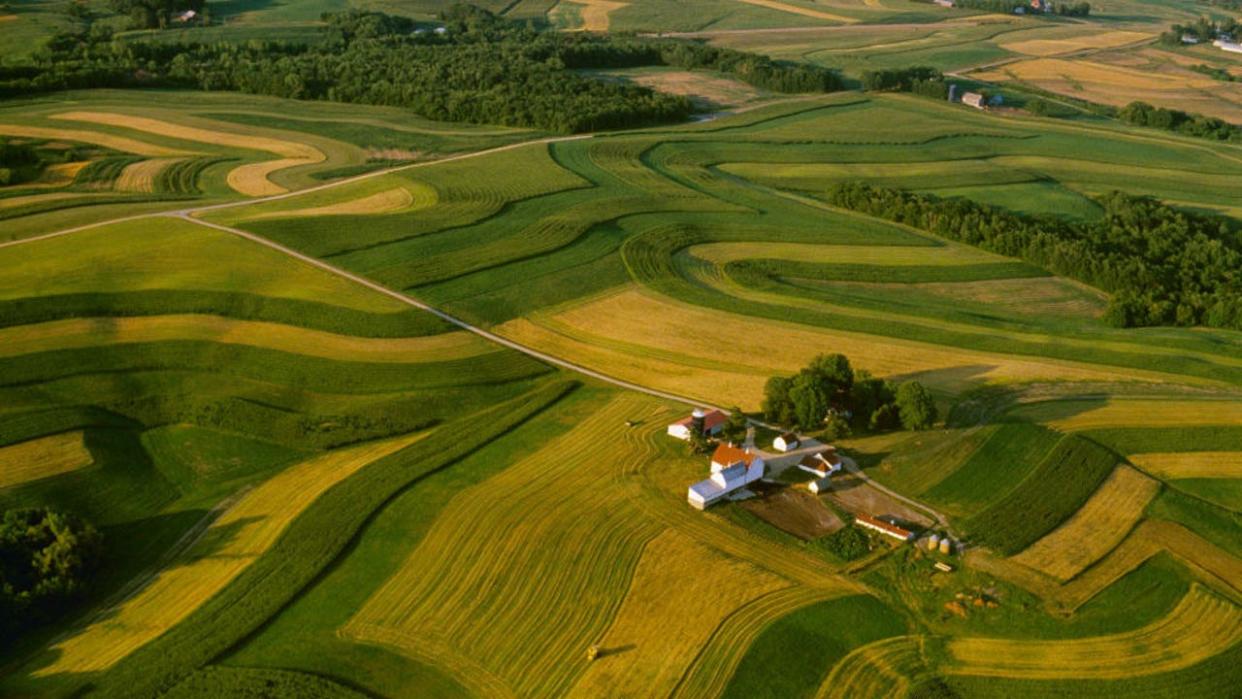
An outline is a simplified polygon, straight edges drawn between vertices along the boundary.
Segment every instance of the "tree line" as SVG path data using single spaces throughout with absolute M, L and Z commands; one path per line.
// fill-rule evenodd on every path
M 1217 20 L 1207 16 L 1201 16 L 1195 22 L 1188 24 L 1173 24 L 1168 31 L 1162 33 L 1160 37 L 1160 43 L 1172 46 L 1180 46 L 1184 44 L 1183 37 L 1190 37 L 1198 41 L 1212 41 L 1222 34 L 1234 37 L 1242 30 L 1242 24 L 1236 18 L 1226 18 Z
M 794 427 L 806 432 L 822 432 L 827 439 L 843 438 L 855 432 L 887 431 L 899 427 L 914 430 L 929 429 L 937 420 L 937 409 L 930 392 L 917 381 L 906 381 L 899 385 L 873 376 L 865 370 L 854 370 L 848 358 L 840 354 L 819 355 L 806 367 L 792 377 L 778 376 L 770 378 L 765 386 L 762 408 L 765 419 L 776 424 Z
M 954 0 L 954 6 L 959 8 L 980 10 L 997 13 L 1012 14 L 1019 8 L 1024 8 L 1033 13 L 1043 13 L 1042 4 L 1049 4 L 1053 6 L 1051 12 L 1061 16 L 1086 17 L 1090 15 L 1091 7 L 1088 2 L 1064 3 L 1053 4 L 1048 0 L 1044 0 L 1037 9 L 1029 0 Z
M 693 110 L 688 99 L 635 85 L 593 79 L 577 69 L 646 66 L 671 66 L 718 70 L 765 89 L 786 92 L 825 92 L 841 88 L 840 78 L 832 70 L 684 41 L 538 31 L 531 26 L 508 21 L 476 6 L 455 5 L 443 14 L 445 32 L 427 31 L 409 19 L 373 12 L 352 11 L 326 15 L 322 40 L 312 43 L 250 41 L 243 43 L 170 43 L 121 40 L 101 25 L 53 37 L 29 64 L 0 67 L 0 97 L 55 90 L 100 87 L 162 87 L 236 91 L 297 99 L 310 99 L 404 107 L 431 119 L 528 127 L 566 133 L 684 121 Z
M 1171 109 L 1158 107 L 1136 100 L 1117 112 L 1117 117 L 1126 123 L 1134 125 L 1165 130 L 1189 136 L 1219 141 L 1242 142 L 1242 128 L 1218 118 Z
M 1073 222 L 1050 216 L 1015 214 L 999 208 L 962 199 L 946 199 L 859 183 L 842 183 L 831 188 L 825 197 L 829 204 L 915 227 L 999 254 L 1020 258 L 1050 271 L 1092 285 L 1112 294 L 1104 319 L 1117 327 L 1172 325 L 1242 329 L 1242 237 L 1227 218 L 1188 213 L 1152 199 L 1115 191 L 1098 198 L 1104 216 L 1096 222 Z
M 62 613 L 66 604 L 80 597 L 90 585 L 90 576 L 100 564 L 102 550 L 102 537 L 92 526 L 73 516 L 44 508 L 7 510 L 0 520 L 0 637 L 13 638 L 32 628 L 47 623 Z
M 865 91 L 889 91 L 906 92 L 939 99 L 947 99 L 949 90 L 948 84 L 940 70 L 929 66 L 913 66 L 913 67 L 864 71 L 861 75 L 861 85 Z

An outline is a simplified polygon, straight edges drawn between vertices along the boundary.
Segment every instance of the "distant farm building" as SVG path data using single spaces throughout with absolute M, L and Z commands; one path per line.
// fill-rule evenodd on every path
M 811 493 L 818 494 L 825 492 L 831 488 L 831 480 L 827 477 L 823 477 L 812 480 L 808 485 L 808 489 Z
M 878 518 L 863 514 L 856 516 L 855 523 L 865 528 L 869 529 L 905 542 L 913 541 L 915 533 L 904 528 Z
M 955 5 L 955 0 L 934 0 L 935 4 L 944 7 L 949 8 L 953 8 Z
M 727 420 L 727 416 L 722 411 L 716 410 L 706 412 L 702 409 L 695 409 L 690 416 L 669 425 L 666 431 L 669 435 L 682 440 L 689 440 L 693 429 L 697 428 L 699 432 L 705 436 L 714 436 L 722 430 Z
M 1200 43 L 1200 39 L 1197 35 L 1185 33 L 1180 36 L 1181 43 L 1191 45 Z
M 181 23 L 187 23 L 197 19 L 198 13 L 193 10 L 187 10 L 174 16 L 174 21 Z
M 987 105 L 987 100 L 985 96 L 979 93 L 973 92 L 965 92 L 962 96 L 961 101 L 962 103 L 973 107 L 977 109 L 985 109 Z
M 691 506 L 701 510 L 749 484 L 760 480 L 765 474 L 766 465 L 762 457 L 752 452 L 721 444 L 712 456 L 711 469 L 712 474 L 710 478 L 694 484 L 688 488 L 688 501 Z
M 1223 39 L 1218 39 L 1213 42 L 1213 45 L 1222 50 L 1227 52 L 1242 53 L 1242 44 L 1237 43 Z
M 787 432 L 778 436 L 773 442 L 773 447 L 776 451 L 783 452 L 787 452 L 798 447 L 801 442 L 793 432 Z
M 837 455 L 835 448 L 830 447 L 818 453 L 805 456 L 798 464 L 798 468 L 821 477 L 827 477 L 839 471 L 842 466 L 841 458 Z

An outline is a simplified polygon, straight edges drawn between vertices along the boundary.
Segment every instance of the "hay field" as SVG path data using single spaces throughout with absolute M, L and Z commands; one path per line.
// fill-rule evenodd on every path
M 737 1 L 786 13 L 847 24 L 859 23 L 858 19 L 814 9 L 777 0 L 737 0 Z
M 41 479 L 56 476 L 90 466 L 94 460 L 84 441 L 84 432 L 73 431 L 40 438 L 6 446 L 0 448 L 0 489 L 8 488 Z
M 223 130 L 214 130 L 143 117 L 111 112 L 73 111 L 52 115 L 56 119 L 85 122 L 129 129 L 177 139 L 213 144 L 234 148 L 269 152 L 282 157 L 275 160 L 245 164 L 232 169 L 227 176 L 227 184 L 240 194 L 257 197 L 284 193 L 289 190 L 271 181 L 269 175 L 283 169 L 323 162 L 328 158 L 322 151 L 308 144 L 267 137 L 247 135 Z
M 394 338 L 366 338 L 268 322 L 239 320 L 220 316 L 178 314 L 158 316 L 72 319 L 0 329 L 0 358 L 59 350 L 128 344 L 191 340 L 263 348 L 294 354 L 346 361 L 405 363 L 435 362 L 472 357 L 498 351 L 498 347 L 469 332 L 457 331 L 434 335 Z
M 266 218 L 300 218 L 322 216 L 379 215 L 406 210 L 415 210 L 433 206 L 438 200 L 436 192 L 427 187 L 417 186 L 417 182 L 413 188 L 397 187 L 357 198 L 317 207 L 311 207 L 285 212 L 267 212 L 252 217 L 247 220 L 256 220 Z
M 835 664 L 815 695 L 815 699 L 851 699 L 863 697 L 907 697 L 915 682 L 932 676 L 924 664 L 920 639 L 912 636 L 898 636 L 862 646 L 852 651 Z
M 156 181 L 161 172 L 178 162 L 182 162 L 184 158 L 163 158 L 144 160 L 127 166 L 113 184 L 114 189 L 121 191 L 152 193 L 156 191 Z
M 998 355 L 908 341 L 820 329 L 723 312 L 681 303 L 632 288 L 547 315 L 537 314 L 497 326 L 496 333 L 582 364 L 596 367 L 616 377 L 717 402 L 736 403 L 745 409 L 754 409 L 761 398 L 763 383 L 775 372 L 793 373 L 817 354 L 836 350 L 856 359 L 859 366 L 881 376 L 916 376 L 935 387 L 956 392 L 977 381 L 1005 382 L 1045 379 L 1112 380 L 1134 375 L 1130 373 L 1051 360 Z M 780 337 L 759 355 L 741 337 Z
M 1166 479 L 1207 478 L 1242 478 L 1242 451 L 1208 451 L 1204 452 L 1146 453 L 1132 454 L 1128 458 L 1135 466 L 1159 478 Z
M 1026 39 L 1018 41 L 998 43 L 1000 47 L 1015 53 L 1041 57 L 1046 57 L 1092 49 L 1104 49 L 1122 46 L 1155 38 L 1154 34 L 1132 31 L 1116 30 L 1114 31 L 1093 31 L 1072 37 L 1052 39 Z
M 1150 426 L 1155 427 L 1183 427 L 1199 425 L 1242 425 L 1242 401 L 1226 400 L 1198 400 L 1109 398 L 1105 400 L 1062 400 L 1046 401 L 1021 406 L 1010 412 L 1013 417 L 1038 422 L 1058 430 L 1070 432 L 1097 429 Z
M 1160 483 L 1125 465 L 1115 469 L 1090 498 L 1083 507 L 1061 525 L 1013 558 L 1015 562 L 1034 568 L 1063 581 L 1071 579 L 1108 553 L 1130 533 L 1160 488 Z
M 582 31 L 607 32 L 610 26 L 610 17 L 611 13 L 629 5 L 631 3 L 612 0 L 567 0 L 573 4 L 582 6 L 579 12 L 582 24 L 575 29 Z
M 637 515 L 628 501 L 625 477 L 654 454 L 651 442 L 665 415 L 648 400 L 625 394 L 614 399 L 567 432 L 494 477 L 461 492 L 448 505 L 397 573 L 369 598 L 341 632 L 349 639 L 380 644 L 417 659 L 429 660 L 470 687 L 486 680 L 491 695 L 550 695 L 564 693 L 587 668 L 586 647 L 604 636 L 623 601 L 647 543 L 662 529 L 655 522 Z M 641 430 L 620 431 L 626 418 L 643 422 Z
M 1242 641 L 1242 608 L 1196 584 L 1173 611 L 1153 624 L 1125 633 L 1080 639 L 1049 641 L 1038 641 L 967 638 L 950 640 L 946 646 L 952 661 L 947 669 L 954 674 L 1032 679 L 1115 679 L 1167 672 L 1191 666 L 1227 650 Z
M 748 563 L 725 556 L 669 528 L 651 541 L 643 552 L 623 604 L 600 642 L 604 657 L 592 663 L 568 694 L 585 698 L 605 696 L 669 696 L 686 670 L 688 662 L 708 641 L 735 606 L 747 604 L 768 593 L 787 586 L 788 582 Z M 726 604 L 701 604 L 721 594 L 722 583 L 732 590 Z
M 56 660 L 34 672 L 35 677 L 65 672 L 92 672 L 106 669 L 177 624 L 224 587 L 274 544 L 288 525 L 325 491 L 369 464 L 410 445 L 425 435 L 418 434 L 334 451 L 293 466 L 245 494 L 226 509 L 174 563 L 160 571 L 116 608 L 106 611 L 80 631 L 53 645 Z
M 191 155 L 196 154 L 193 152 L 159 145 L 136 139 L 98 131 L 34 126 L 20 124 L 0 123 L 0 135 L 51 140 L 60 140 L 87 143 L 123 152 L 152 157 Z
M 816 263 L 843 263 L 894 266 L 951 265 L 968 265 L 1000 262 L 1010 260 L 969 246 L 952 244 L 940 246 L 883 246 L 815 244 L 804 243 L 718 242 L 692 246 L 685 251 L 694 257 L 719 265 L 741 260 L 776 259 Z

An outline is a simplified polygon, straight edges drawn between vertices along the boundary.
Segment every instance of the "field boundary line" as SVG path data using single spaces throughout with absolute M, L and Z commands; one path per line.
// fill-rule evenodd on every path
M 242 199 L 207 205 L 132 215 L 91 223 L 11 241 L 0 242 L 0 249 L 54 238 L 108 225 L 161 216 L 177 216 L 193 220 L 193 215 L 212 211 L 283 200 L 306 194 L 310 194 L 394 173 L 487 155 L 536 144 L 548 144 L 557 142 L 590 139 L 595 134 L 580 134 L 569 136 L 551 137 L 508 144 L 488 149 L 470 152 L 439 159 L 390 167 L 314 186 L 273 195 Z

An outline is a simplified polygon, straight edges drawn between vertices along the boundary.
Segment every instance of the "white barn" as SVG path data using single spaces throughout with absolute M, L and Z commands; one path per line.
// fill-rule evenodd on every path
M 777 436 L 773 442 L 773 448 L 777 451 L 782 452 L 787 452 L 798 447 L 801 442 L 795 434 L 791 432 L 787 432 Z
M 754 453 L 721 444 L 713 455 L 711 467 L 712 476 L 689 487 L 687 497 L 689 504 L 697 509 L 702 510 L 733 492 L 761 479 L 765 473 L 766 465 L 762 457 Z
M 671 424 L 667 428 L 667 434 L 683 441 L 688 441 L 695 423 L 701 421 L 702 429 L 705 436 L 714 436 L 722 430 L 727 420 L 727 416 L 720 410 L 705 411 L 701 409 L 695 409 L 690 416 Z

